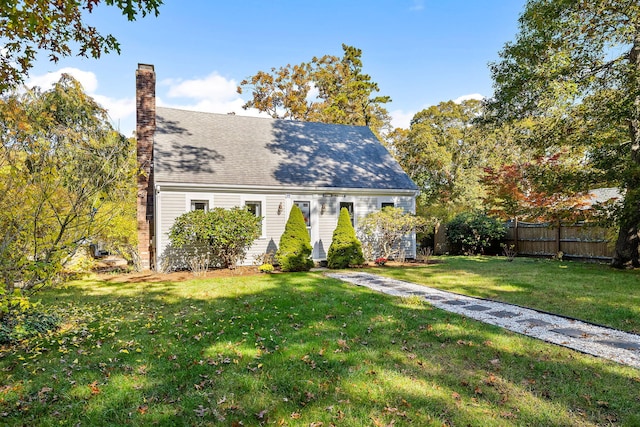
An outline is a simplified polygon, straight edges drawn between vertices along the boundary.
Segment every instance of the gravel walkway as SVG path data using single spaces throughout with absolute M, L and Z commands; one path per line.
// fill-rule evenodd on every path
M 360 286 L 364 286 L 383 293 L 399 296 L 417 296 L 422 297 L 435 307 L 507 329 L 512 331 L 576 350 L 588 354 L 612 360 L 619 363 L 640 368 L 640 335 L 628 333 L 564 317 L 541 312 L 535 310 L 514 305 L 447 292 L 412 283 L 366 273 L 327 273 L 327 276 Z

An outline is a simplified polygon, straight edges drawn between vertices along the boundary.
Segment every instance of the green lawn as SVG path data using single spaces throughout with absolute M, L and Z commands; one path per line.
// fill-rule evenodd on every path
M 552 426 L 640 425 L 640 371 L 528 338 L 435 309 L 419 299 L 387 296 L 327 278 L 318 273 L 295 273 L 156 283 L 121 283 L 88 279 L 40 295 L 44 303 L 67 317 L 64 328 L 53 336 L 36 339 L 17 349 L 3 349 L 0 355 L 0 425 L 67 425 L 97 426 L 136 425 L 173 425 L 408 426 Z M 428 274 L 434 280 L 441 275 L 459 276 L 464 261 L 453 259 L 452 274 L 443 263 L 410 273 L 417 276 Z M 485 274 L 470 268 L 464 277 L 472 278 Z M 383 271 L 400 275 L 394 268 Z
M 612 269 L 609 265 L 577 262 L 557 261 L 546 259 L 516 258 L 513 262 L 507 262 L 504 257 L 436 257 L 436 263 L 426 267 L 404 268 L 371 268 L 371 272 L 430 286 L 443 290 L 516 304 L 600 324 L 638 334 L 640 330 L 640 271 L 623 271 Z

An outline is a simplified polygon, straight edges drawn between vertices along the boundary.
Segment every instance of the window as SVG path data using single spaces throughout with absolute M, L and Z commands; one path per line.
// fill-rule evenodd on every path
M 340 210 L 341 212 L 342 208 L 346 208 L 349 214 L 351 221 L 352 226 L 354 226 L 354 203 L 352 202 L 340 202 Z
M 262 215 L 262 203 L 259 201 L 245 201 L 245 206 L 249 212 L 250 212 L 257 217 L 261 217 Z
M 310 232 L 311 227 L 310 220 L 310 202 L 306 201 L 294 201 L 294 203 L 301 211 L 308 231 Z
M 244 203 L 245 208 L 252 214 L 257 217 L 262 217 L 261 226 L 261 237 L 265 237 L 264 233 L 266 228 L 265 224 L 266 219 L 263 210 L 263 204 L 265 204 L 264 200 L 245 200 Z
M 383 209 L 387 207 L 395 207 L 395 206 L 394 202 L 382 202 L 381 205 L 381 209 Z
M 192 211 L 197 210 L 201 210 L 205 211 L 205 212 L 209 210 L 209 202 L 205 200 L 191 200 L 191 209 Z

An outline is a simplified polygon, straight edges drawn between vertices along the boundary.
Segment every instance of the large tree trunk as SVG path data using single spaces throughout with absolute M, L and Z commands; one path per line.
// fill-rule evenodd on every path
M 622 216 L 620 222 L 620 228 L 612 264 L 615 268 L 624 268 L 630 261 L 633 267 L 640 267 L 639 253 L 640 225 L 640 28 L 636 28 L 634 43 L 629 53 L 630 72 L 629 85 L 630 92 L 633 97 L 633 104 L 629 122 L 631 149 L 631 161 L 625 179 L 625 187 L 626 191 Z

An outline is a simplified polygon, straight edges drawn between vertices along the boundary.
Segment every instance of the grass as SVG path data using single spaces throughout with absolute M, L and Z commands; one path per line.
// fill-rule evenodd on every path
M 132 283 L 86 279 L 40 295 L 43 302 L 65 316 L 66 322 L 61 331 L 0 352 L 0 425 L 67 425 L 99 426 L 144 425 L 235 426 L 274 425 L 307 426 L 422 426 L 463 425 L 501 426 L 520 425 L 587 426 L 640 424 L 640 371 L 528 338 L 432 308 L 421 299 L 393 297 L 351 286 L 313 272 L 192 280 L 184 282 Z
M 507 262 L 505 257 L 439 257 L 439 263 L 427 267 L 401 268 L 388 267 L 372 268 L 371 272 L 448 291 L 511 303 L 604 325 L 636 334 L 640 333 L 640 271 L 620 271 L 603 264 L 525 258 L 517 258 L 512 262 Z

